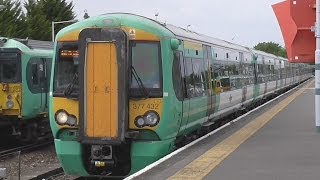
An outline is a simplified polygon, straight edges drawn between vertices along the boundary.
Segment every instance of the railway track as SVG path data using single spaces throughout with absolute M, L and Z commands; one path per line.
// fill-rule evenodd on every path
M 0 151 L 0 159 L 3 159 L 9 157 L 13 155 L 15 155 L 23 153 L 30 152 L 37 149 L 53 144 L 53 142 L 52 140 L 44 142 L 36 143 L 35 143 L 27 145 L 16 147 L 9 149 L 5 149 L 7 150 Z
M 51 180 L 55 179 L 64 175 L 64 173 L 62 167 L 61 167 L 54 169 L 43 174 L 39 175 L 38 176 L 31 179 L 32 180 L 36 180 L 40 179 Z

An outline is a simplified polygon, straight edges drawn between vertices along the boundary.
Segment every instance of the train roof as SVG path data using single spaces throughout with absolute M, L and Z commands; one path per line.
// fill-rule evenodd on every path
M 261 51 L 260 50 L 252 49 L 252 52 L 259 55 L 268 56 L 268 57 L 280 59 L 281 58 L 277 56 L 272 54 Z
M 12 38 L 0 37 L 0 47 L 2 47 L 8 42 L 15 42 L 16 46 L 25 46 L 31 50 L 53 50 L 54 46 L 53 47 L 54 43 L 53 42 L 45 41 L 34 40 L 30 39 L 26 39 Z
M 96 27 L 103 26 L 104 22 L 103 20 L 107 18 L 114 18 L 117 20 L 119 20 L 121 25 L 130 25 L 137 28 L 146 27 L 155 33 L 165 35 L 163 36 L 169 35 L 168 31 L 169 32 L 178 38 L 184 39 L 192 41 L 199 41 L 205 44 L 209 44 L 215 46 L 223 48 L 227 48 L 237 50 L 244 52 L 259 54 L 270 57 L 279 59 L 280 57 L 267 53 L 230 42 L 216 38 L 211 37 L 206 35 L 191 31 L 174 25 L 163 23 L 147 17 L 135 14 L 117 12 L 119 13 L 108 13 L 98 16 L 89 18 L 66 27 L 57 34 L 57 40 L 63 34 L 70 32 L 77 29 L 80 29 L 86 26 L 92 26 Z
M 229 48 L 243 51 L 250 52 L 249 48 L 239 45 L 223 40 L 216 38 L 211 37 L 206 35 L 200 34 L 199 33 L 184 29 L 184 28 L 179 27 L 169 24 L 164 24 L 164 26 L 168 29 L 174 34 L 178 37 L 182 38 L 186 38 L 191 40 L 200 41 L 205 43 L 212 44 L 217 46 Z
M 36 49 L 49 50 L 53 50 L 54 46 L 54 43 L 49 41 L 44 41 L 28 39 L 22 39 L 14 38 L 14 40 L 18 41 L 23 44 L 30 48 L 31 49 Z

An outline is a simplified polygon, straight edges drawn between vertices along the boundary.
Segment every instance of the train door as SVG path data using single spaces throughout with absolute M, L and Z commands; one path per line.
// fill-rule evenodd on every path
M 93 142 L 101 144 L 118 144 L 124 141 L 125 131 L 128 126 L 128 99 L 126 82 L 128 82 L 128 59 L 125 52 L 128 43 L 126 33 L 120 29 L 88 28 L 81 31 L 79 38 L 79 82 L 81 87 L 79 97 L 79 104 L 80 128 L 79 137 L 81 142 Z
M 214 114 L 216 105 L 216 93 L 219 93 L 220 91 L 216 89 L 220 88 L 220 83 L 218 87 L 217 84 L 217 80 L 216 82 L 214 63 L 214 59 L 215 55 L 213 58 L 212 54 L 215 54 L 213 50 L 210 46 L 206 46 L 207 55 L 208 59 L 206 60 L 205 58 L 205 63 L 209 64 L 208 65 L 207 69 L 209 73 L 208 83 L 209 85 L 209 89 L 208 108 L 207 115 L 210 119 L 210 116 Z M 205 56 L 206 58 L 206 55 Z
M 189 105 L 190 107 L 189 101 L 190 100 L 186 99 L 187 95 L 186 82 L 186 72 L 184 59 L 182 51 L 178 51 L 177 53 L 176 51 L 176 58 L 178 58 L 180 71 L 181 75 L 181 93 L 182 91 L 181 98 L 181 108 L 182 106 L 181 113 L 181 117 L 180 128 L 178 134 L 179 136 L 184 131 L 188 122 L 189 112 Z
M 242 79 L 241 83 L 242 85 L 242 96 L 241 101 L 243 104 L 246 100 L 247 90 L 247 85 L 245 81 L 244 80 L 246 79 Z M 240 69 L 240 73 L 243 77 L 243 71 L 245 67 L 244 66 L 244 56 L 243 52 L 239 52 Z
M 87 44 L 87 59 L 88 57 L 87 66 L 87 84 L 86 88 L 87 88 L 86 100 L 87 104 L 86 108 L 87 114 L 87 123 L 86 132 L 89 137 L 109 137 L 113 138 L 117 137 L 118 131 L 117 133 L 118 125 L 117 119 L 117 114 L 112 112 L 117 112 L 118 96 L 118 92 L 114 90 L 114 87 L 117 87 L 117 75 L 116 66 L 117 62 L 116 55 L 116 48 L 115 44 L 106 42 L 93 42 Z
M 46 59 L 43 58 L 42 57 L 40 62 L 39 60 L 38 67 L 39 81 L 41 101 L 41 111 L 45 112 L 46 110 L 47 102 L 46 98 L 47 100 L 46 92 L 47 90 L 46 85 L 47 87 L 46 78 L 47 74 L 46 73 L 47 69 L 46 68 Z
M 52 63 L 52 59 L 50 58 L 44 58 L 42 59 L 43 67 L 43 73 L 41 81 L 42 91 L 43 94 L 41 94 L 45 97 L 44 100 L 44 108 L 45 112 L 48 107 L 49 100 L 48 95 L 50 83 L 51 67 Z
M 47 72 L 46 59 L 42 58 L 31 58 L 27 66 L 27 81 L 28 87 L 32 94 L 30 97 L 25 97 L 28 99 L 32 99 L 33 105 L 30 105 L 34 108 L 32 109 L 37 109 L 38 113 L 42 113 L 46 112 L 47 104 L 47 98 L 48 84 L 47 79 L 46 79 L 48 74 L 45 72 Z

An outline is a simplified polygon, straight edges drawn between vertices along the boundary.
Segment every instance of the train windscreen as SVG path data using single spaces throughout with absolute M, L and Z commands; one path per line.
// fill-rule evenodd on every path
M 76 42 L 65 42 L 61 43 L 58 43 L 57 54 L 55 63 L 54 82 L 53 96 L 66 97 L 72 97 L 77 98 L 79 93 L 79 77 L 78 79 L 79 73 L 78 67 L 79 65 L 79 59 L 78 46 Z
M 19 53 L 9 52 L 0 52 L 0 83 L 17 83 L 20 81 L 19 70 L 19 62 L 20 56 L 19 58 Z
M 133 97 L 147 96 L 150 97 L 162 97 L 162 82 L 160 46 L 160 42 L 144 42 L 134 41 L 130 43 L 131 70 L 132 69 L 131 77 L 130 90 L 130 96 Z

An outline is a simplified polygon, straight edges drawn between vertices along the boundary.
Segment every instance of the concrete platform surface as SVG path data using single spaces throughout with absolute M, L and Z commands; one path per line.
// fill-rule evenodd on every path
M 274 117 L 272 121 L 261 129 L 258 133 L 254 135 L 247 141 L 240 146 L 240 148 L 223 161 L 224 162 L 217 167 L 203 179 L 232 180 L 230 179 L 245 180 L 320 180 L 320 134 L 316 132 L 315 125 L 315 114 L 314 110 L 315 98 L 314 90 L 308 88 L 304 93 L 295 99 L 291 104 L 276 116 Z

